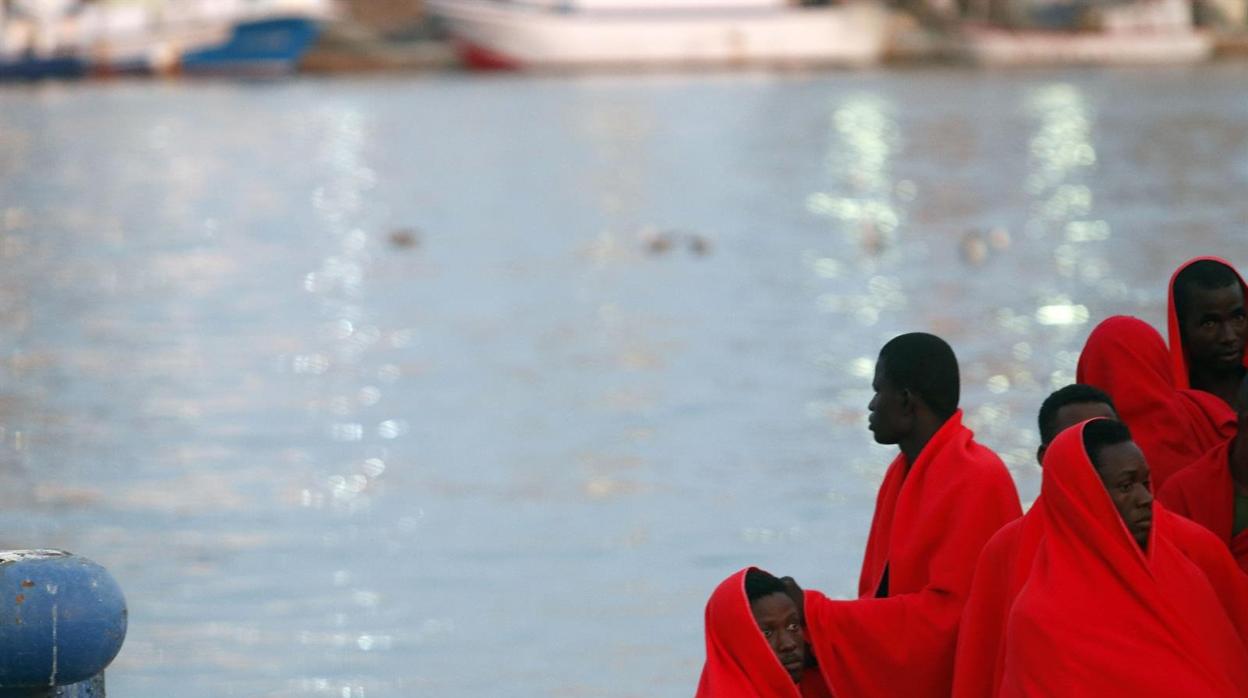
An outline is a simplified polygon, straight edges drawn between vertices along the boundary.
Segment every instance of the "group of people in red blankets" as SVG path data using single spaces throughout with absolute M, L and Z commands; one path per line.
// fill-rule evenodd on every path
M 868 421 L 876 442 L 900 447 L 880 486 L 855 600 L 836 600 L 754 567 L 738 571 L 715 588 L 705 611 L 706 659 L 697 691 L 698 698 L 947 698 L 1042 696 L 1248 697 L 1248 428 L 1246 285 L 1229 262 L 1206 256 L 1181 265 L 1169 282 L 1168 343 L 1149 325 L 1133 317 L 1113 316 L 1093 329 L 1078 361 L 1077 383 L 1052 393 L 1039 410 L 1041 494 L 1025 515 L 1008 469 L 961 421 L 957 359 L 948 344 L 933 335 L 918 332 L 894 338 L 879 351 Z

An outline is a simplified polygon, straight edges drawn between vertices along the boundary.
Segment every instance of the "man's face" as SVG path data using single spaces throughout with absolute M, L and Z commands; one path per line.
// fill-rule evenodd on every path
M 787 594 L 778 592 L 755 599 L 751 604 L 752 613 L 759 628 L 777 657 L 795 683 L 800 682 L 805 666 L 806 640 L 796 606 L 793 601 Z
M 905 391 L 897 390 L 887 375 L 885 363 L 882 359 L 877 362 L 872 385 L 874 395 L 868 406 L 869 414 L 868 424 L 876 442 L 882 444 L 897 444 L 910 429 L 911 419 L 908 396 Z
M 1064 405 L 1058 409 L 1054 416 L 1055 436 L 1063 431 L 1084 421 L 1094 418 L 1102 417 L 1117 420 L 1118 416 L 1108 404 L 1101 402 L 1083 402 Z M 1043 458 L 1049 444 L 1040 444 L 1037 453 L 1037 460 L 1043 466 Z
M 1098 457 L 1100 465 L 1097 471 L 1125 525 L 1140 546 L 1145 548 L 1152 523 L 1152 507 L 1153 497 L 1151 491 L 1148 466 L 1142 452 L 1135 443 L 1129 441 L 1101 448 Z
M 1203 367 L 1207 370 L 1222 372 L 1238 369 L 1242 365 L 1245 343 L 1248 338 L 1248 317 L 1245 312 L 1243 289 L 1236 283 L 1219 289 L 1188 288 L 1185 315 L 1181 320 L 1183 329 L 1183 345 L 1190 365 Z

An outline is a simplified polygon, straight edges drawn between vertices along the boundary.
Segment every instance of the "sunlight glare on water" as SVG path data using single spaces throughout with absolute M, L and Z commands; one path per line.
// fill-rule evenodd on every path
M 1037 494 L 1035 411 L 1047 391 L 1073 380 L 1081 342 L 1105 315 L 1136 314 L 1160 327 L 1166 278 L 1181 259 L 1204 252 L 1237 258 L 1248 213 L 1248 113 L 1241 66 L 1213 65 L 1198 70 L 990 73 L 937 70 L 782 76 L 730 75 L 507 79 L 469 76 L 294 81 L 258 84 L 121 82 L 19 87 L 0 92 L 0 358 L 0 548 L 65 547 L 108 566 L 130 600 L 130 636 L 107 678 L 117 696 L 689 696 L 703 658 L 702 613 L 707 594 L 729 573 L 753 563 L 837 596 L 852 595 L 876 489 L 894 451 L 873 444 L 865 424 L 877 349 L 896 333 L 922 329 L 947 337 L 960 355 L 966 421 L 1010 466 L 1026 502 Z

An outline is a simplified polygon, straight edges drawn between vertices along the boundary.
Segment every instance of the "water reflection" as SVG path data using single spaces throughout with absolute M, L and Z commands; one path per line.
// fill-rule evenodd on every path
M 305 275 L 302 288 L 316 299 L 321 320 L 313 335 L 319 351 L 292 358 L 292 370 L 312 380 L 311 413 L 323 420 L 331 448 L 324 448 L 317 470 L 323 475 L 300 492 L 300 505 L 322 511 L 334 521 L 350 520 L 369 513 L 380 479 L 387 473 L 388 450 L 381 444 L 402 437 L 408 429 L 404 419 L 376 417 L 385 407 L 385 392 L 373 382 L 399 379 L 402 371 L 373 357 L 383 335 L 367 302 L 367 281 L 378 244 L 365 229 L 378 230 L 381 218 L 366 205 L 368 194 L 376 186 L 376 175 L 367 163 L 367 150 L 372 147 L 366 115 L 352 108 L 320 113 L 323 143 L 316 160 L 326 179 L 312 192 L 311 205 L 319 217 L 328 245 L 319 267 Z M 310 618 L 313 624 L 299 633 L 298 642 L 311 650 L 338 657 L 344 652 L 375 653 L 393 650 L 395 638 L 375 623 L 387 600 L 371 586 L 372 580 L 358 569 L 346 567 L 331 570 L 333 590 L 327 596 L 343 600 L 324 609 L 322 618 Z M 368 695 L 360 682 L 324 677 L 305 677 L 297 684 L 312 693 L 324 692 L 349 697 Z M 322 538 L 327 559 L 339 558 L 341 565 L 357 556 L 342 556 L 340 550 L 355 537 L 347 527 L 347 538 L 331 534 Z
M 702 606 L 711 587 L 738 566 L 755 562 L 836 594 L 852 594 L 876 487 L 893 451 L 874 445 L 863 424 L 876 351 L 889 336 L 921 326 L 949 337 L 962 359 L 967 422 L 1011 465 L 1027 499 L 1037 490 L 1035 411 L 1050 386 L 1071 379 L 1083 333 L 1107 311 L 1160 310 L 1173 259 L 1190 251 L 1184 237 L 1123 235 L 1142 221 L 1169 234 L 1195 215 L 1166 196 L 1176 180 L 1199 183 L 1208 220 L 1242 219 L 1244 159 L 1171 158 L 1150 169 L 1154 152 L 1196 152 L 1181 124 L 1200 111 L 1203 132 L 1231 140 L 1248 120 L 1240 70 L 1219 64 L 1192 74 L 968 74 L 955 71 L 764 78 L 312 81 L 262 85 L 121 83 L 0 92 L 0 510 L 1 543 L 72 548 L 109 565 L 131 598 L 131 635 L 108 680 L 116 694 L 192 698 L 499 694 L 688 696 L 702 656 Z M 1240 244 L 1234 226 L 1209 226 L 1198 241 L 1212 251 Z M 677 230 L 713 238 L 713 254 L 690 254 Z
M 835 175 L 843 189 L 812 194 L 807 198 L 807 208 L 814 214 L 827 217 L 842 224 L 839 228 L 863 250 L 875 254 L 891 247 L 902 218 L 893 204 L 894 184 L 891 169 L 893 155 L 900 145 L 900 135 L 889 103 L 876 95 L 864 94 L 849 98 L 833 112 L 831 124 L 835 137 L 828 156 L 827 168 Z M 902 198 L 913 197 L 913 182 L 903 182 L 896 186 Z
M 1027 98 L 1027 108 L 1038 120 L 1037 129 L 1029 144 L 1031 167 L 1025 187 L 1035 199 L 1034 218 L 1027 224 L 1032 233 L 1060 241 L 1054 248 L 1056 271 L 1059 275 L 1092 281 L 1104 276 L 1105 265 L 1090 243 L 1104 242 L 1112 233 L 1106 220 L 1090 219 L 1094 209 L 1094 194 L 1086 179 L 1090 177 L 1097 163 L 1097 153 L 1092 140 L 1094 118 L 1093 111 L 1082 91 L 1072 84 L 1057 83 L 1033 90 Z

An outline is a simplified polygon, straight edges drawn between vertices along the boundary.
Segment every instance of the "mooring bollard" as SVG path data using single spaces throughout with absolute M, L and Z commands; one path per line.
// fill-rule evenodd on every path
M 121 649 L 127 628 L 127 611 L 124 596 L 113 578 L 101 565 L 61 550 L 24 550 L 0 552 L 0 698 L 95 698 L 104 696 L 103 671 Z

